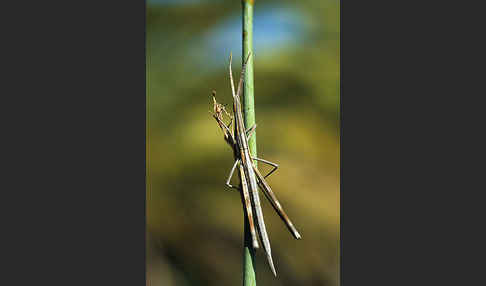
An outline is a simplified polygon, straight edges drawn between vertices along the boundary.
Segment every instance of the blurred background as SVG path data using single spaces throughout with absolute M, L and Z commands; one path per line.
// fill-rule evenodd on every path
M 223 134 L 209 112 L 212 108 L 211 90 L 217 90 L 217 100 L 231 108 L 232 100 L 227 70 L 229 53 L 233 52 L 234 73 L 238 78 L 241 70 L 242 1 L 174 0 L 147 0 L 146 27 L 147 130 L 147 285 L 242 285 L 243 210 L 239 194 L 226 188 L 224 182 L 234 161 L 231 150 L 223 140 Z M 340 188 L 339 133 L 340 43 L 339 0 L 314 0 L 286 1 L 256 0 L 254 10 L 254 71 L 258 156 L 277 163 L 281 167 L 267 179 L 287 213 L 303 237 L 300 241 L 294 239 L 266 199 L 261 195 L 264 213 L 278 277 L 273 277 L 262 251 L 256 251 L 257 285 L 339 285 Z M 263 173 L 270 168 L 259 163 Z

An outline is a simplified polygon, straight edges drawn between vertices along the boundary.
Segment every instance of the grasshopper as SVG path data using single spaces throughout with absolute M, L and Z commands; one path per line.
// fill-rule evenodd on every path
M 263 218 L 263 214 L 258 193 L 258 185 L 262 189 L 265 195 L 281 218 L 285 223 L 289 230 L 296 239 L 300 239 L 301 236 L 292 223 L 283 209 L 269 185 L 265 179 L 279 168 L 277 164 L 255 157 L 251 157 L 248 145 L 248 141 L 256 129 L 256 124 L 246 130 L 243 119 L 240 97 L 245 69 L 251 53 L 249 53 L 243 65 L 237 92 L 235 90 L 231 64 L 232 60 L 232 56 L 230 54 L 229 73 L 233 99 L 233 110 L 234 118 L 228 113 L 222 105 L 216 102 L 215 96 L 216 92 L 212 92 L 214 107 L 214 112 L 213 116 L 224 133 L 224 138 L 233 151 L 235 162 L 226 181 L 227 186 L 241 191 L 249 224 L 253 248 L 259 248 L 259 244 L 256 235 L 255 226 L 253 218 L 253 211 L 255 212 L 258 232 L 272 272 L 276 277 L 276 273 L 271 254 L 271 248 Z M 256 167 L 252 160 L 260 161 L 274 167 L 267 175 L 263 176 Z M 235 171 L 238 165 L 241 182 L 240 187 L 231 185 L 230 181 Z M 223 121 L 223 112 L 232 119 L 227 126 Z M 233 133 L 229 130 L 233 120 L 235 121 Z

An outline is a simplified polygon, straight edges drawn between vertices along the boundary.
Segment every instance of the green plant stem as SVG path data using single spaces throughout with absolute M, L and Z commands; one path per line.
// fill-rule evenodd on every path
M 247 55 L 251 52 L 251 55 L 247 65 L 244 77 L 243 100 L 243 110 L 244 122 L 246 127 L 252 126 L 255 122 L 254 95 L 254 87 L 253 74 L 254 68 L 253 64 L 254 60 L 253 45 L 253 12 L 254 0 L 242 0 L 243 16 L 243 45 L 242 62 L 244 62 Z M 244 243 L 243 266 L 243 286 L 256 286 L 255 263 L 255 253 L 252 244 L 248 221 L 245 214 L 244 217 Z M 256 141 L 256 131 L 249 140 L 249 144 L 250 154 L 255 158 L 257 154 Z

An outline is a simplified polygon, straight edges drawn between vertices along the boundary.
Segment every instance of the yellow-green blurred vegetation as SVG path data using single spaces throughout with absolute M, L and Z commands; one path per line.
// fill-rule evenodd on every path
M 238 78 L 241 68 L 241 1 L 181 1 L 147 0 L 146 58 L 147 99 L 147 285 L 242 285 L 243 210 L 238 192 L 227 188 L 224 183 L 233 162 L 232 152 L 223 139 L 222 133 L 209 112 L 212 108 L 211 89 L 217 90 L 217 100 L 231 108 L 232 101 L 227 70 L 230 50 L 234 56 L 234 72 Z M 259 157 L 278 163 L 280 169 L 267 179 L 284 208 L 302 235 L 302 241 L 295 240 L 262 194 L 263 208 L 278 278 L 273 277 L 261 250 L 257 250 L 256 261 L 257 285 L 339 285 L 340 188 L 339 119 L 340 56 L 339 51 L 339 0 L 271 1 L 255 0 L 254 37 L 256 132 Z M 265 172 L 270 168 L 260 163 L 259 167 Z

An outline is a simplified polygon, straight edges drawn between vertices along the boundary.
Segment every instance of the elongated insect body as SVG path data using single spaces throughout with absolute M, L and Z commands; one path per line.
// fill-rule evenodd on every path
M 300 239 L 301 236 L 290 220 L 265 179 L 268 176 L 276 170 L 278 166 L 274 163 L 258 158 L 252 158 L 249 149 L 247 131 L 244 124 L 240 97 L 246 65 L 251 54 L 249 54 L 243 64 L 237 92 L 235 90 L 231 66 L 231 55 L 230 58 L 229 71 L 233 100 L 233 108 L 234 118 L 231 118 L 230 126 L 234 120 L 233 133 L 223 121 L 223 111 L 230 117 L 222 105 L 217 103 L 215 99 L 215 93 L 213 90 L 214 112 L 213 116 L 223 131 L 225 140 L 230 146 L 233 151 L 235 162 L 226 183 L 229 187 L 239 189 L 242 193 L 242 197 L 249 224 L 253 247 L 258 249 L 259 245 L 256 233 L 257 230 L 270 266 L 272 272 L 276 277 L 276 273 L 271 253 L 271 248 L 265 225 L 261 204 L 258 192 L 258 185 L 262 189 L 265 195 L 281 218 L 285 223 L 292 234 L 296 239 Z M 256 167 L 253 160 L 257 160 L 274 166 L 274 169 L 265 176 L 262 175 Z M 236 187 L 229 184 L 237 165 L 241 181 L 240 187 Z M 257 125 L 253 125 L 248 132 L 251 133 Z M 257 217 L 255 222 L 253 218 L 254 214 Z
M 241 162 L 247 158 L 241 154 L 240 141 L 237 135 L 239 126 L 235 123 L 234 127 L 234 134 L 231 133 L 228 126 L 223 121 L 223 111 L 226 113 L 225 109 L 221 104 L 217 103 L 215 97 L 216 93 L 214 90 L 212 93 L 213 98 L 214 110 L 213 116 L 224 133 L 224 138 L 231 148 L 232 148 L 235 160 L 235 164 L 231 170 L 228 178 L 225 184 L 231 188 L 236 188 L 242 192 L 242 200 L 245 206 L 245 211 L 247 215 L 252 241 L 252 245 L 255 249 L 260 248 L 256 234 L 253 217 L 252 198 L 251 200 L 248 184 L 249 180 L 247 179 L 248 175 L 245 169 L 245 165 Z M 231 185 L 230 181 L 236 168 L 239 164 L 239 173 L 241 181 L 240 188 Z M 230 123 L 231 126 L 232 121 Z
M 235 136 L 240 152 L 240 157 L 243 168 L 248 181 L 249 190 L 252 196 L 253 208 L 254 208 L 257 220 L 257 227 L 269 264 L 274 275 L 276 276 L 276 273 L 271 254 L 271 248 L 264 220 L 258 192 L 258 187 L 255 173 L 253 169 L 253 163 L 249 151 L 248 144 L 248 140 L 246 136 L 246 129 L 244 125 L 243 117 L 241 108 L 240 97 L 246 65 L 250 56 L 250 53 L 243 64 L 237 91 L 235 94 L 234 90 L 234 86 L 231 65 L 231 56 L 230 59 L 230 78 L 233 94 L 233 108 L 235 119 Z

